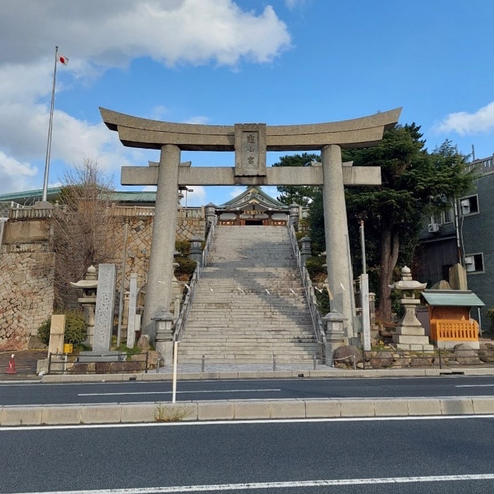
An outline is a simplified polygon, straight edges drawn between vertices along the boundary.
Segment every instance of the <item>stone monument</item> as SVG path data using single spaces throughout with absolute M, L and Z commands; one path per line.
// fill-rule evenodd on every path
M 130 276 L 129 291 L 128 312 L 127 335 L 126 344 L 128 348 L 133 348 L 135 344 L 136 321 L 137 299 L 138 290 L 137 283 L 137 273 L 131 273 Z
M 104 353 L 110 350 L 112 332 L 114 321 L 115 295 L 116 269 L 114 264 L 100 264 L 98 270 L 98 286 L 96 298 L 95 320 L 93 344 L 93 352 L 97 352 Z
M 51 315 L 50 333 L 48 349 L 48 354 L 62 354 L 64 350 L 64 342 L 65 320 L 65 315 Z
M 429 351 L 433 351 L 433 345 L 430 344 L 428 336 L 425 335 L 425 330 L 416 316 L 416 306 L 420 304 L 420 300 L 415 297 L 415 292 L 425 290 L 427 283 L 421 283 L 412 279 L 410 267 L 404 266 L 401 270 L 402 279 L 389 286 L 393 289 L 398 290 L 402 293 L 401 303 L 404 307 L 405 313 L 396 330 L 393 339 L 398 349 L 408 350 Z

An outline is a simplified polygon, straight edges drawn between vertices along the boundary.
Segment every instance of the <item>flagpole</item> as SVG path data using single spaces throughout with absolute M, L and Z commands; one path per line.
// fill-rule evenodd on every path
M 44 178 L 43 187 L 42 201 L 45 202 L 47 201 L 47 196 L 48 180 L 51 152 L 52 135 L 53 121 L 54 105 L 55 97 L 56 75 L 57 64 L 58 58 L 58 45 L 55 48 L 55 57 L 54 62 L 53 81 L 51 99 L 50 113 L 49 122 L 46 153 L 45 162 Z

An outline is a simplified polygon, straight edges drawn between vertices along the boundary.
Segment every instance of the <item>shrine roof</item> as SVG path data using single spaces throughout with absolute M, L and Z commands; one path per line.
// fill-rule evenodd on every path
M 260 187 L 254 186 L 249 186 L 247 189 L 229 201 L 221 205 L 220 208 L 235 208 L 244 206 L 250 202 L 254 201 L 267 208 L 280 209 L 288 209 L 288 206 L 275 199 L 263 191 Z
M 485 305 L 476 294 L 469 290 L 435 290 L 432 289 L 428 290 L 424 290 L 421 295 L 430 306 L 453 306 L 476 307 L 480 307 Z

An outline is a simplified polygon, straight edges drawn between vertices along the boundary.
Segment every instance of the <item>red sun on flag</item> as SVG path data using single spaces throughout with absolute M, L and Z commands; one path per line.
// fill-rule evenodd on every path
M 69 60 L 68 57 L 61 55 L 60 55 L 58 59 L 60 63 L 63 63 L 61 64 L 67 65 Z

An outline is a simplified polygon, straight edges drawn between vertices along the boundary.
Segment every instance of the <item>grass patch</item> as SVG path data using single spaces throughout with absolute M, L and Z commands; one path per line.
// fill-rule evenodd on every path
M 172 406 L 174 407 L 166 406 L 161 404 L 156 407 L 155 414 L 155 422 L 177 422 L 181 421 L 188 416 L 188 409 L 184 406 Z

